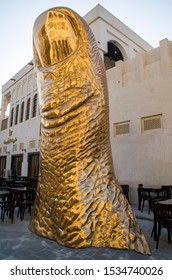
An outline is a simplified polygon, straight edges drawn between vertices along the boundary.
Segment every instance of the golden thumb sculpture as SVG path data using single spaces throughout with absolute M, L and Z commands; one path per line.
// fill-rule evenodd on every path
M 38 17 L 34 25 L 34 53 L 40 102 L 41 126 L 41 158 L 39 182 L 30 227 L 31 231 L 41 236 L 56 240 L 59 244 L 74 248 L 89 247 L 108 247 L 133 250 L 145 254 L 151 254 L 148 245 L 133 214 L 131 207 L 124 195 L 120 186 L 115 178 L 113 170 L 109 136 L 108 111 L 108 95 L 105 69 L 94 37 L 88 25 L 80 16 L 68 8 L 61 7 L 51 9 L 45 12 Z

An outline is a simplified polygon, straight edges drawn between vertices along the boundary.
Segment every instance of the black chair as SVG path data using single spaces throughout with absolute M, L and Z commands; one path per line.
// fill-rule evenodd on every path
M 19 181 L 13 181 L 9 183 L 9 186 L 11 189 L 16 188 L 26 188 L 30 187 L 30 182 L 28 181 L 21 180 Z
M 158 188 L 144 188 L 142 184 L 140 184 L 138 188 L 139 208 L 138 206 L 138 209 L 142 212 L 144 208 L 145 204 L 145 201 L 147 201 L 148 205 L 148 213 L 149 215 L 153 207 L 153 204 L 159 201 L 165 200 L 169 197 L 167 195 L 167 191 L 166 189 Z
M 0 206 L 1 214 L 1 218 L 2 220 L 2 215 L 3 207 L 7 200 L 8 200 L 9 192 L 9 191 L 5 189 L 1 189 L 0 194 Z
M 144 189 L 143 184 L 139 184 L 138 187 L 138 210 L 141 210 L 142 213 L 145 205 L 145 201 L 147 201 L 148 205 L 148 213 L 150 213 L 151 207 L 150 201 L 151 199 L 150 193 L 152 189 L 153 188 L 145 188 Z
M 9 187 L 9 183 L 14 180 L 7 178 L 2 178 L 0 184 L 1 189 L 5 187 Z
M 14 213 L 16 208 L 18 208 L 18 217 L 20 214 L 20 219 L 21 217 L 21 205 L 23 198 L 23 192 L 16 190 L 10 190 L 10 191 L 6 200 L 3 204 L 1 209 L 1 213 L 2 223 L 4 220 L 6 215 L 11 219 L 11 223 L 13 223 L 14 219 Z
M 2 186 L 3 181 L 3 177 L 0 177 L 0 186 Z
M 161 188 L 162 190 L 166 191 L 167 199 L 171 199 L 172 197 L 172 185 L 162 185 Z
M 152 205 L 153 217 L 153 226 L 151 234 L 151 238 L 153 235 L 154 237 L 155 242 L 157 239 L 157 230 L 158 216 L 158 202 L 156 202 Z
M 171 243 L 171 239 L 172 225 L 172 204 L 165 204 L 157 203 L 158 207 L 157 208 L 157 218 L 156 216 L 158 227 L 157 236 L 157 240 L 156 247 L 158 250 L 159 241 L 161 233 L 161 229 L 164 228 L 166 228 L 168 233 L 168 243 Z
M 160 201 L 162 201 L 168 199 L 168 193 L 167 189 L 159 188 L 161 189 L 152 189 L 150 193 L 150 209 L 152 210 L 154 204 Z
M 138 184 L 138 210 L 141 210 L 142 196 L 141 191 L 142 186 L 143 188 L 143 184 Z
M 24 194 L 24 197 L 22 202 L 21 203 L 21 220 L 25 219 L 24 218 L 25 212 L 27 208 L 29 214 L 31 215 L 32 207 L 34 203 L 36 193 L 36 189 L 34 188 L 28 188 Z

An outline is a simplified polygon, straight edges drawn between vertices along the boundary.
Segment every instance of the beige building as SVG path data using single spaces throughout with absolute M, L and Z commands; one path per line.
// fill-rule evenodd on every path
M 151 186 L 159 186 L 163 184 L 170 184 L 172 181 L 172 151 L 170 143 L 172 139 L 171 108 L 172 95 L 171 91 L 172 85 L 172 43 L 165 39 L 160 42 L 160 46 L 154 49 L 140 37 L 100 5 L 98 5 L 84 17 L 91 28 L 94 34 L 107 71 L 107 77 L 109 92 L 110 122 L 110 133 L 113 158 L 116 176 L 120 183 L 130 185 L 130 201 L 136 201 L 137 197 L 137 184 L 142 183 Z M 2 98 L 0 124 L 0 173 L 6 175 L 13 174 L 34 176 L 38 176 L 40 131 L 40 120 L 37 88 L 32 60 L 2 87 Z
M 115 67 L 107 71 L 109 91 L 110 115 L 110 127 L 111 143 L 116 174 L 121 184 L 128 184 L 133 187 L 130 190 L 130 196 L 134 199 L 136 192 L 136 188 L 140 182 L 147 186 L 159 186 L 172 184 L 172 112 L 171 108 L 172 104 L 172 42 L 165 39 L 160 42 L 160 46 L 148 52 L 138 52 L 135 58 L 129 61 L 123 62 L 121 61 L 117 62 Z

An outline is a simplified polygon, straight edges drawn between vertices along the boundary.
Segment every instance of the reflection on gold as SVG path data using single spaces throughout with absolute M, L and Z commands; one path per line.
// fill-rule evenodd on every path
M 41 163 L 39 183 L 30 229 L 37 234 L 55 240 L 60 244 L 71 247 L 77 248 L 94 246 L 95 247 L 109 247 L 134 250 L 144 254 L 150 254 L 150 250 L 133 214 L 131 207 L 123 194 L 122 190 L 113 173 L 112 159 L 109 138 L 108 111 L 108 98 L 105 69 L 93 35 L 89 27 L 81 17 L 71 10 L 66 8 L 54 8 L 40 15 L 34 24 L 34 52 L 40 101 L 42 130 L 41 141 Z

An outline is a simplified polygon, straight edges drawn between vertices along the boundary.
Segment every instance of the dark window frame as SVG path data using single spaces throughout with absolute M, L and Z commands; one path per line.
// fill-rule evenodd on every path
M 26 108 L 26 120 L 28 120 L 30 115 L 30 96 L 27 101 Z
M 35 117 L 36 116 L 37 108 L 37 92 L 34 96 L 33 101 L 32 115 L 32 117 Z
M 14 124 L 17 125 L 18 121 L 19 109 L 19 104 L 17 104 L 15 114 L 15 120 Z
M 24 100 L 21 105 L 20 119 L 20 123 L 24 122 L 23 121 L 24 115 Z
M 14 106 L 11 110 L 10 123 L 10 127 L 14 126 L 13 125 L 14 117 Z

